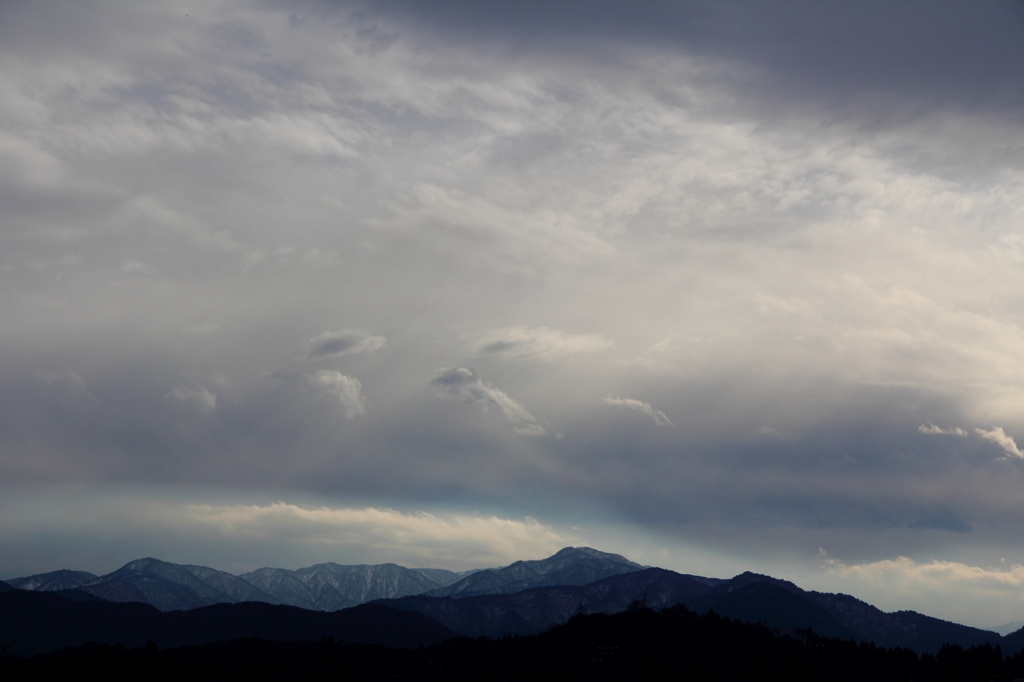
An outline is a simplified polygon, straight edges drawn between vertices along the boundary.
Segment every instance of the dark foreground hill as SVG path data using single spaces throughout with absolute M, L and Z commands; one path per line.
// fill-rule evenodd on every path
M 651 608 L 658 609 L 684 602 L 705 593 L 708 588 L 707 580 L 658 568 L 649 569 L 601 579 L 583 586 L 563 585 L 527 589 L 516 593 L 456 597 L 434 597 L 423 595 L 374 602 L 405 610 L 414 611 L 431 617 L 462 635 L 471 637 L 486 636 L 494 638 L 509 634 L 535 634 L 564 623 L 578 613 L 615 613 L 626 610 L 633 601 L 642 600 Z
M 700 614 L 712 609 L 720 614 L 749 622 L 763 622 L 785 633 L 795 627 L 804 628 L 810 627 L 821 634 L 845 638 L 849 637 L 887 647 L 907 647 L 919 652 L 937 652 L 943 644 L 950 643 L 966 647 L 986 644 L 1007 646 L 997 633 L 947 621 L 910 611 L 887 613 L 849 595 L 805 591 L 790 582 L 749 572 L 745 572 L 727 581 L 722 581 L 698 597 L 682 602 Z M 1011 646 L 1010 650 L 1017 651 L 1021 646 Z
M 392 564 L 345 566 L 329 562 L 294 571 L 266 568 L 239 576 L 202 566 L 174 564 L 153 559 L 136 560 L 107 575 L 97 577 L 85 572 L 61 571 L 15 579 L 12 584 L 34 590 L 56 590 L 69 599 L 88 599 L 86 593 L 109 601 L 147 603 L 163 611 L 190 610 L 215 604 L 260 601 L 329 612 L 370 601 L 429 616 L 454 631 L 467 636 L 539 633 L 580 613 L 617 613 L 634 601 L 643 600 L 655 610 L 681 603 L 699 613 L 714 612 L 748 622 L 763 623 L 785 634 L 795 628 L 812 628 L 820 634 L 935 653 L 945 642 L 962 645 L 1001 644 L 1008 652 L 1024 648 L 1024 635 L 1011 635 L 1004 641 L 998 634 L 945 621 L 909 611 L 886 613 L 849 595 L 805 591 L 788 581 L 748 572 L 726 580 L 687 575 L 656 568 L 645 569 L 624 557 L 584 547 L 568 547 L 545 559 L 516 562 L 506 567 L 459 574 L 439 569 L 410 569 Z
M 0 594 L 0 643 L 11 653 L 26 656 L 92 642 L 111 645 L 119 643 L 128 648 L 143 646 L 150 640 L 162 647 L 176 647 L 252 637 L 283 642 L 309 640 L 331 637 L 349 642 L 384 645 L 390 647 L 416 647 L 434 644 L 457 634 L 428 617 L 379 605 L 365 605 L 330 613 L 255 602 L 215 605 L 191 610 L 164 613 L 146 604 L 71 600 L 53 593 L 10 590 Z
M 28 659 L 7 657 L 0 661 L 0 679 L 58 679 L 86 674 L 104 679 L 279 680 L 283 679 L 406 680 L 493 680 L 541 682 L 548 680 L 724 680 L 851 681 L 858 680 L 935 682 L 942 680 L 1005 682 L 1024 676 L 1024 663 L 1019 656 L 1004 659 L 1000 651 L 988 645 L 966 649 L 956 646 L 944 646 L 936 656 L 825 637 L 804 630 L 795 636 L 779 636 L 766 626 L 740 623 L 711 613 L 702 616 L 680 606 L 658 612 L 635 607 L 616 615 L 581 615 L 540 635 L 497 639 L 456 638 L 422 649 L 395 650 L 328 639 L 286 643 L 247 639 L 167 650 L 152 645 L 132 650 L 106 646 L 82 647 Z
M 906 647 L 921 653 L 935 653 L 946 643 L 964 646 L 1003 644 L 1008 651 L 1019 651 L 1024 645 L 1024 633 L 1018 641 L 997 634 L 906 611 L 887 613 L 847 595 L 806 592 L 792 583 L 748 572 L 727 580 L 712 580 L 652 567 L 642 571 L 609 577 L 583 586 L 536 587 L 513 594 L 484 595 L 456 598 L 420 595 L 374 602 L 427 615 L 462 635 L 471 637 L 536 634 L 564 622 L 577 613 L 619 613 L 636 601 L 656 610 L 682 603 L 699 614 L 711 612 L 745 622 L 762 623 L 782 634 L 807 627 L 824 636 L 868 642 L 888 647 Z

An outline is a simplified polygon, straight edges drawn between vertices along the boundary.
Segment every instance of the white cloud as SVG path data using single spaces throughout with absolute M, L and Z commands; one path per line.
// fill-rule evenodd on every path
M 372 334 L 366 330 L 356 329 L 343 329 L 333 332 L 326 332 L 312 338 L 306 343 L 303 355 L 305 359 L 315 360 L 340 356 L 373 352 L 384 346 L 386 342 L 385 337 Z
M 874 580 L 883 579 L 891 579 L 928 589 L 946 588 L 956 584 L 976 586 L 991 589 L 1019 588 L 1024 587 L 1024 566 L 1016 564 L 1005 570 L 988 569 L 951 561 L 932 561 L 928 563 L 919 563 L 909 558 L 900 556 L 894 560 L 885 560 L 848 566 L 835 559 L 827 559 L 828 570 L 843 576 L 865 578 Z
M 478 404 L 485 409 L 491 406 L 497 407 L 508 421 L 513 424 L 514 431 L 522 435 L 540 436 L 548 433 L 533 415 L 529 413 L 522 404 L 499 389 L 483 382 L 472 369 L 458 368 L 456 369 L 440 369 L 431 383 L 441 394 L 457 398 L 465 402 Z
M 489 330 L 475 339 L 472 345 L 473 352 L 482 355 L 499 355 L 516 358 L 532 357 L 547 360 L 555 359 L 579 353 L 595 352 L 613 347 L 613 341 L 600 334 L 569 333 L 544 327 L 529 328 L 521 326 L 503 328 Z
M 330 397 L 336 400 L 347 419 L 366 414 L 367 401 L 362 392 L 362 386 L 358 379 L 347 376 L 336 370 L 321 370 L 309 376 L 310 383 L 319 388 Z
M 974 429 L 982 438 L 992 441 L 1001 447 L 1008 456 L 1024 459 L 1024 452 L 1021 451 L 1011 437 L 1005 433 L 1002 427 L 995 427 L 988 431 L 978 428 Z
M 905 556 L 855 564 L 847 564 L 819 549 L 817 560 L 821 572 L 818 579 L 809 578 L 809 582 L 818 583 L 814 589 L 852 594 L 886 611 L 911 609 L 930 615 L 984 628 L 1018 618 L 1024 605 L 1024 566 L 1001 559 L 998 565 L 985 567 L 948 560 L 919 561 Z
M 967 433 L 964 429 L 957 427 L 943 428 L 929 422 L 919 425 L 917 430 L 921 433 L 932 435 L 951 435 L 961 437 L 967 437 Z
M 522 520 L 505 519 L 494 516 L 457 514 L 436 515 L 422 511 L 407 513 L 385 508 L 312 508 L 278 502 L 270 505 L 247 505 L 225 506 L 195 505 L 186 507 L 186 515 L 192 520 L 216 527 L 229 536 L 244 536 L 339 548 L 352 546 L 377 552 L 393 560 L 402 560 L 432 566 L 458 565 L 462 568 L 502 565 L 518 559 L 548 556 L 568 543 L 551 527 L 528 517 Z
M 634 399 L 608 396 L 604 401 L 607 405 L 621 406 L 651 417 L 657 426 L 664 427 L 674 427 L 673 423 L 662 411 L 654 409 L 650 404 Z
M 211 412 L 215 410 L 217 406 L 217 398 L 216 394 L 201 386 L 174 389 L 165 394 L 166 399 L 184 404 L 190 405 L 204 412 Z

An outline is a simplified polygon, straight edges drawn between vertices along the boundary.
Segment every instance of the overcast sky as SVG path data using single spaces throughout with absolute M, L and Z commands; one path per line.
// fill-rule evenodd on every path
M 791 579 L 804 587 L 851 593 L 888 610 L 907 608 L 983 627 L 1024 617 L 1024 5 L 1012 2 L 467 2 L 2 3 L 0 22 L 0 578 L 71 567 L 102 574 L 142 555 L 242 572 L 260 566 L 377 562 L 464 569 L 546 556 L 563 546 L 584 544 L 683 572 L 726 577 L 747 569 Z

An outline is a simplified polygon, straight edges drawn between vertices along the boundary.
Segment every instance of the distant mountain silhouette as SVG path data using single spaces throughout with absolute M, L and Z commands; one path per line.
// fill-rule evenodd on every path
M 236 603 L 244 601 L 260 601 L 273 604 L 279 601 L 240 578 L 231 574 L 202 566 L 180 565 L 149 558 L 132 561 L 111 573 L 81 584 L 78 589 L 114 602 L 140 602 L 152 605 L 163 611 L 194 609 L 219 603 Z
M 636 571 L 643 567 L 620 556 L 586 548 L 566 548 L 547 559 L 517 562 L 502 568 L 458 572 L 428 568 L 407 568 L 394 564 L 364 565 L 342 565 L 330 562 L 299 569 L 263 568 L 238 576 L 203 566 L 175 564 L 152 558 L 133 560 L 114 572 L 98 577 L 91 573 L 65 570 L 15 579 L 16 587 L 38 591 L 77 588 L 109 601 L 146 603 L 164 611 L 187 610 L 215 604 L 251 601 L 290 605 L 313 610 L 333 611 L 376 600 L 426 593 L 438 596 L 513 593 L 531 587 L 547 585 L 582 585 L 607 576 Z
M 543 560 L 518 561 L 506 567 L 479 571 L 447 586 L 425 592 L 428 596 L 441 597 L 462 597 L 498 594 L 510 594 L 534 587 L 564 585 L 583 585 L 610 576 L 634 572 L 646 568 L 615 554 L 606 553 L 586 547 L 575 548 L 568 547 Z
M 138 647 L 151 640 L 161 647 L 173 647 L 252 637 L 278 641 L 318 640 L 322 637 L 332 637 L 336 640 L 393 647 L 416 647 L 430 645 L 455 636 L 454 632 L 425 616 L 380 605 L 365 605 L 330 613 L 256 602 L 207 606 L 187 611 L 162 612 L 147 604 L 98 601 L 72 601 L 52 592 L 39 592 L 11 589 L 0 594 L 0 642 L 12 644 L 11 653 L 26 656 L 92 642 Z
M 377 599 L 392 598 L 421 593 L 444 586 L 460 578 L 462 574 L 440 569 L 409 569 L 392 563 L 376 565 L 342 565 L 331 562 L 291 571 L 285 569 L 263 568 L 239 577 L 281 602 L 305 608 L 330 611 L 346 608 Z
M 220 603 L 237 603 L 245 601 L 260 601 L 272 604 L 285 604 L 313 610 L 334 611 L 374 600 L 415 594 L 445 586 L 473 572 L 458 573 L 441 569 L 410 569 L 393 564 L 345 566 L 334 563 L 326 563 L 296 570 L 264 568 L 239 576 L 203 566 L 175 564 L 152 558 L 131 561 L 114 572 L 98 577 L 88 572 L 63 570 L 11 580 L 13 587 L 35 591 L 52 591 L 78 589 L 108 601 L 146 603 L 163 611 L 188 610 Z
M 1024 638 L 1018 646 L 994 632 L 971 627 L 927 616 L 911 611 L 902 611 L 887 613 L 850 595 L 806 592 L 806 595 L 827 609 L 854 632 L 857 639 L 864 641 L 874 641 L 877 645 L 889 647 L 900 646 L 911 648 L 917 651 L 937 651 L 945 643 L 954 643 L 964 647 L 986 644 L 1001 644 L 1005 650 L 1018 651 L 1024 644 Z
M 462 635 L 497 637 L 507 634 L 534 634 L 563 623 L 582 610 L 591 613 L 614 613 L 626 610 L 635 601 L 644 599 L 647 606 L 657 609 L 679 603 L 708 589 L 705 579 L 680 574 L 660 568 L 651 568 L 640 571 L 604 578 L 584 586 L 566 585 L 532 588 L 511 594 L 480 595 L 463 597 L 434 597 L 423 595 L 374 602 L 400 609 L 414 611 L 427 615 Z
M 1002 640 L 996 633 L 950 622 L 909 611 L 887 613 L 849 595 L 805 591 L 790 582 L 750 572 L 746 572 L 715 586 L 704 594 L 683 603 L 700 614 L 711 609 L 722 615 L 750 622 L 764 623 L 785 633 L 795 628 L 811 628 L 820 635 L 844 638 L 853 637 L 860 641 L 874 642 L 880 646 L 911 648 L 919 652 L 936 652 L 945 643 L 954 643 L 966 647 L 985 644 L 998 644 Z
M 38 591 L 57 591 L 73 600 L 101 598 L 112 602 L 141 602 L 165 611 L 185 611 L 214 605 L 253 602 L 288 605 L 316 611 L 335 611 L 370 601 L 431 617 L 453 631 L 468 636 L 539 633 L 580 613 L 618 613 L 638 601 L 656 610 L 682 603 L 699 614 L 714 612 L 733 619 L 762 624 L 783 633 L 810 628 L 821 635 L 934 652 L 947 642 L 964 646 L 1001 644 L 1006 651 L 1024 649 L 1024 631 L 1001 638 L 998 634 L 906 611 L 886 613 L 852 596 L 805 591 L 791 582 L 747 571 L 727 580 L 688 575 L 657 568 L 645 568 L 621 556 L 583 547 L 568 547 L 545 559 L 519 562 L 500 568 L 457 573 L 440 569 L 409 569 L 393 564 L 346 566 L 330 562 L 296 570 L 264 568 L 239 576 L 201 566 L 179 565 L 148 558 L 130 562 L 113 573 L 98 577 L 85 572 L 61 571 L 15 579 L 10 584 Z M 62 586 L 78 584 L 77 590 Z
M 42 591 L 55 591 L 76 588 L 98 577 L 94 574 L 84 571 L 78 571 L 63 569 L 55 571 L 14 579 L 7 582 L 13 587 L 20 589 Z
M 685 575 L 654 568 L 606 578 L 583 586 L 538 587 L 511 594 L 466 596 L 458 598 L 421 595 L 377 602 L 398 608 L 424 613 L 462 635 L 497 637 L 507 634 L 530 635 L 564 622 L 577 613 L 618 613 L 639 600 L 655 610 L 682 603 L 699 614 L 713 612 L 740 621 L 763 624 L 783 634 L 809 629 L 822 636 L 870 642 L 889 647 L 902 646 L 920 652 L 937 652 L 945 642 L 964 646 L 1002 643 L 1006 651 L 1024 648 L 1024 630 L 1017 645 L 993 633 L 906 611 L 886 613 L 852 597 L 804 591 L 789 581 L 747 572 L 726 581 Z
M 1004 636 L 1008 635 L 1024 628 L 1024 621 L 1014 621 L 1012 622 L 990 627 L 985 629 L 990 630 Z
M 720 594 L 708 602 L 706 594 L 690 603 L 710 604 L 708 611 L 712 610 L 721 615 L 745 622 L 762 623 L 782 633 L 789 633 L 795 629 L 811 629 L 822 636 L 846 639 L 853 637 L 856 633 L 837 619 L 831 612 L 803 594 L 789 590 L 774 583 L 753 581 L 728 592 Z M 705 609 L 696 608 L 698 613 Z
M 1015 651 L 1020 651 L 1024 650 L 1024 627 L 1003 637 L 1002 639 L 1004 650 Z
M 15 589 L 13 586 L 6 582 L 0 581 L 0 593 L 1 593 Z

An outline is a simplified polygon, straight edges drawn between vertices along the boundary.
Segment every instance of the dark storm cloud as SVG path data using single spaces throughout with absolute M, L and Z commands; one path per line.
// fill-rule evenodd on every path
M 887 101 L 997 110 L 1016 118 L 1024 91 L 1016 67 L 1024 56 L 1024 4 L 1012 1 L 966 3 L 876 2 L 675 2 L 644 0 L 625 6 L 613 1 L 569 2 L 482 3 L 458 0 L 430 4 L 400 3 L 393 13 L 411 15 L 438 33 L 468 40 L 504 39 L 512 56 L 547 52 L 601 55 L 610 43 L 624 43 L 660 49 L 676 49 L 757 71 L 736 76 L 763 98 L 816 100 L 836 113 L 851 106 L 854 110 L 880 102 L 863 101 L 882 97 Z

